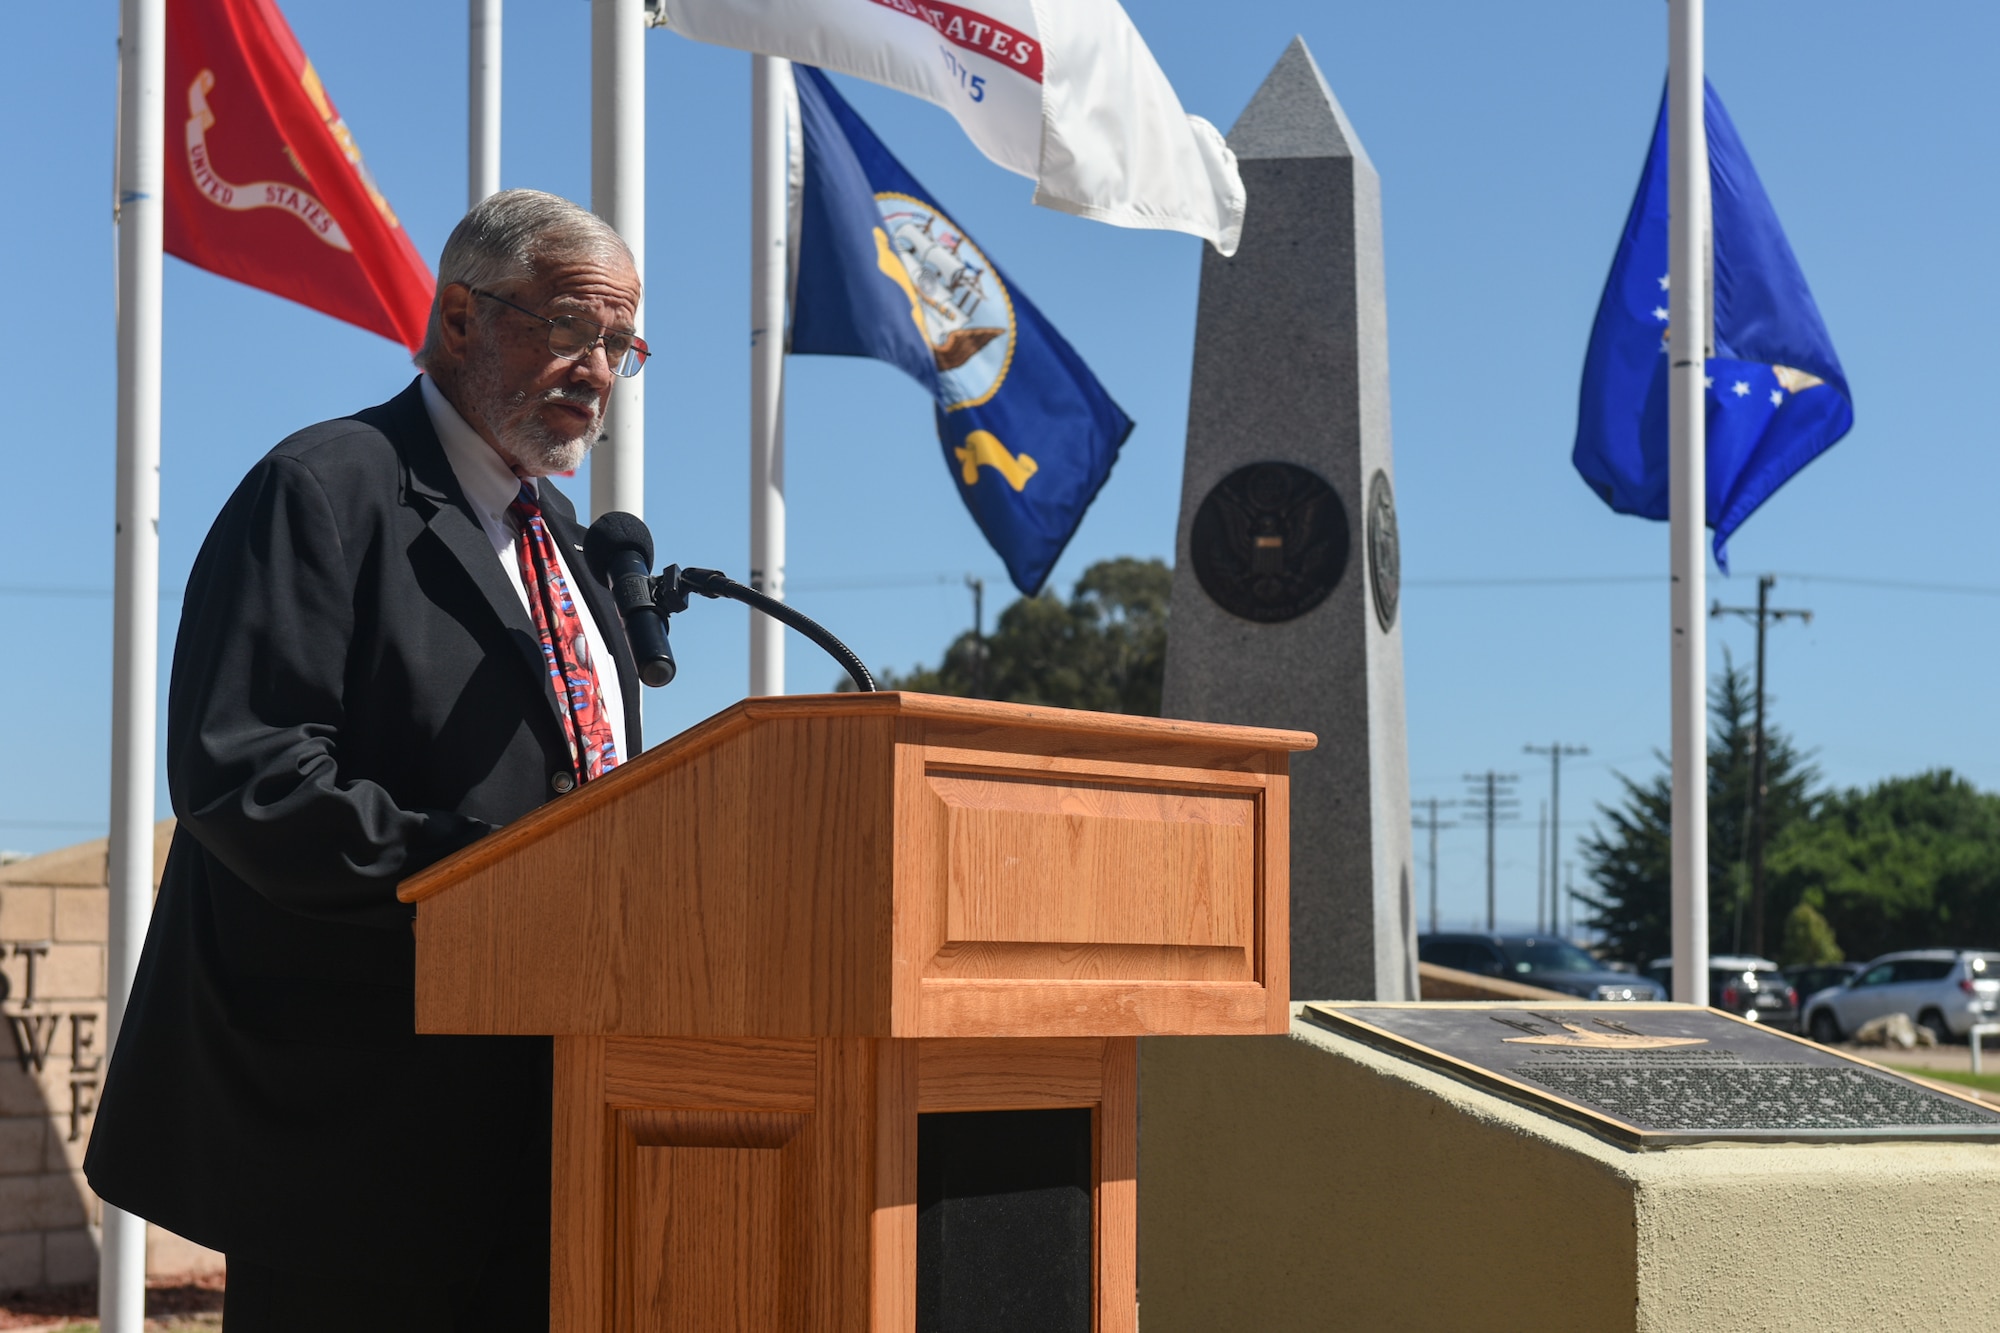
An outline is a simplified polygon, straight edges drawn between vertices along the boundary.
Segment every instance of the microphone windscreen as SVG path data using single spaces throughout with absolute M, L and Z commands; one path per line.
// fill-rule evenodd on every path
M 637 553 L 643 566 L 650 569 L 653 558 L 653 542 L 646 524 L 635 515 L 620 511 L 610 511 L 597 518 L 590 526 L 585 536 L 584 553 L 592 571 L 601 579 L 609 576 L 612 556 L 621 551 L 632 551 Z

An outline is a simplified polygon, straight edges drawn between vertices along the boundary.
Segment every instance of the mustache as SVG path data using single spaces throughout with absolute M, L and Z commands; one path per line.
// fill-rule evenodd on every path
M 545 391 L 538 399 L 538 403 L 558 403 L 586 408 L 595 414 L 601 411 L 602 403 L 597 391 L 581 386 L 558 386 Z

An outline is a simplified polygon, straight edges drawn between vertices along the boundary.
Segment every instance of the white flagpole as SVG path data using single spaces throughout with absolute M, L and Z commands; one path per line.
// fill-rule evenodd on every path
M 478 203 L 500 189 L 502 34 L 502 0 L 469 0 L 468 137 L 468 208 Z
M 107 1047 L 115 1050 L 152 907 L 158 650 L 158 534 L 161 401 L 162 197 L 164 185 L 166 0 L 120 0 L 116 343 L 117 365 L 112 737 L 108 878 Z M 147 1236 L 145 1219 L 103 1204 L 99 1307 L 102 1333 L 142 1333 Z
M 1705 596 L 1705 437 L 1706 361 L 1711 320 L 1709 282 L 1709 162 L 1704 119 L 1703 0 L 1670 0 L 1669 149 L 1670 153 L 1669 354 L 1671 638 L 1671 920 L 1674 999 L 1683 1003 L 1708 1004 L 1708 905 Z
M 629 245 L 642 283 L 645 271 L 645 63 L 643 42 L 647 25 L 645 0 L 592 0 L 592 210 L 611 224 Z M 616 380 L 611 397 L 605 434 L 591 457 L 591 507 L 594 516 L 617 509 L 642 517 L 644 500 L 644 374 Z M 644 332 L 644 304 L 635 323 Z
M 786 106 L 791 67 L 784 59 L 752 55 L 751 342 L 751 435 L 750 586 L 779 600 L 784 598 L 786 515 L 784 489 L 784 359 L 788 287 L 789 165 Z M 785 693 L 785 628 L 779 621 L 753 611 L 749 616 L 751 696 Z

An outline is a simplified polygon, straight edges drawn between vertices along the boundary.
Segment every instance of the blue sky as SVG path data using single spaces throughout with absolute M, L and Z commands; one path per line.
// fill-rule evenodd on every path
M 1556 739 L 1592 748 L 1564 771 L 1564 831 L 1573 836 L 1615 791 L 1614 772 L 1650 774 L 1667 725 L 1665 527 L 1607 512 L 1569 467 L 1578 374 L 1591 317 L 1643 157 L 1664 73 L 1665 5 L 1548 0 L 1538 4 L 1129 1 L 1127 7 L 1189 109 L 1227 129 L 1294 32 L 1305 37 L 1383 177 L 1413 796 L 1453 798 L 1476 769 L 1520 773 L 1523 819 L 1498 835 L 1502 918 L 1530 918 L 1546 764 L 1520 748 Z M 2000 788 L 2000 719 L 1988 704 L 2000 598 L 1834 581 L 2000 586 L 2000 530 L 1990 519 L 2000 440 L 1982 391 L 2000 350 L 1992 221 L 2000 207 L 2000 130 L 1989 68 L 2000 12 L 1965 0 L 1934 0 L 1920 14 L 1856 1 L 1710 3 L 1708 61 L 1811 282 L 1856 394 L 1857 429 L 1754 516 L 1731 544 L 1735 577 L 1710 584 L 1725 602 L 1753 601 L 1756 574 L 1779 572 L 1778 603 L 1814 609 L 1814 622 L 1771 631 L 1774 715 L 1841 785 L 1943 765 Z M 111 194 L 117 10 L 113 0 L 16 7 L 0 109 L 15 130 L 0 244 L 12 258 L 12 319 L 1 324 L 15 559 L 0 592 L 18 647 L 0 667 L 0 845 L 34 851 L 101 834 L 107 805 L 113 411 Z M 747 558 L 748 57 L 655 32 L 648 40 L 648 515 L 664 559 L 742 570 Z M 984 161 L 940 110 L 844 80 L 858 110 L 1078 349 L 1139 426 L 1052 582 L 1064 589 L 1094 559 L 1172 552 L 1200 246 L 1187 236 L 1117 230 L 1029 206 L 1030 183 Z M 947 480 L 923 391 L 886 365 L 797 357 L 789 369 L 790 580 L 793 600 L 882 665 L 929 660 L 970 618 L 964 573 L 1006 582 Z M 187 568 L 213 514 L 249 464 L 293 428 L 387 398 L 412 374 L 398 347 L 169 259 L 162 521 L 164 661 Z M 286 13 L 419 248 L 431 261 L 464 204 L 464 5 L 282 0 Z M 589 194 L 588 5 L 582 0 L 513 0 L 506 9 L 503 184 Z M 746 623 L 736 608 L 704 603 L 675 625 L 681 677 L 647 702 L 648 732 L 663 737 L 730 703 L 747 679 Z M 1440 900 L 1446 924 L 1471 922 L 1483 904 L 1483 836 L 1462 826 L 1440 837 Z M 789 688 L 826 689 L 838 669 L 792 638 Z M 1752 651 L 1748 626 L 1714 625 L 1713 658 Z

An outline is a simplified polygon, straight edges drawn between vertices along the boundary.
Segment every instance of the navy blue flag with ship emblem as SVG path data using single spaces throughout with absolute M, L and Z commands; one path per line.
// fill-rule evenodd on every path
M 1133 425 L 1079 357 L 1025 296 L 888 151 L 817 69 L 794 65 L 803 155 L 789 349 L 793 352 L 872 357 L 899 367 L 933 393 L 938 434 L 954 486 L 1023 594 L 1037 594 L 1104 481 Z
M 1718 565 L 1727 572 L 1726 541 L 1778 488 L 1850 430 L 1854 418 L 1848 384 L 1810 290 L 1743 144 L 1712 86 L 1705 87 L 1705 107 L 1712 194 L 1713 355 L 1707 360 L 1706 516 Z M 1667 378 L 1668 264 L 1667 106 L 1663 100 L 1645 169 L 1598 310 L 1585 361 L 1574 464 L 1587 483 L 1615 510 L 1661 520 L 1669 517 Z

